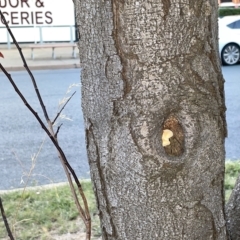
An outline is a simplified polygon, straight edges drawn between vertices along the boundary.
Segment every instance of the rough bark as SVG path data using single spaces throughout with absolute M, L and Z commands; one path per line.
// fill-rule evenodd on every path
M 240 240 L 240 175 L 237 180 L 234 188 L 232 192 L 228 202 L 226 206 L 226 210 L 227 226 L 229 231 L 230 239 L 233 240 Z
M 224 215 L 224 200 L 223 187 L 225 152 L 224 141 L 226 131 L 223 80 L 220 67 L 217 46 L 218 37 L 217 28 L 217 0 L 76 0 L 77 21 L 79 29 L 79 46 L 82 71 L 82 106 L 85 120 L 87 151 L 101 222 L 103 239 L 114 240 L 150 240 L 159 239 L 163 240 L 196 239 L 206 240 L 215 239 L 219 240 L 227 239 Z M 164 129 L 170 129 L 174 134 L 170 146 L 162 147 L 162 133 Z

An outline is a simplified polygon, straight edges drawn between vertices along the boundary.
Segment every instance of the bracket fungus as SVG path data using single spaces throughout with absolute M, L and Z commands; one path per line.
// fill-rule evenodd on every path
M 169 139 L 173 136 L 173 132 L 170 130 L 169 129 L 165 129 L 164 131 L 163 129 L 162 140 L 162 146 L 164 147 L 170 145 L 170 143 Z

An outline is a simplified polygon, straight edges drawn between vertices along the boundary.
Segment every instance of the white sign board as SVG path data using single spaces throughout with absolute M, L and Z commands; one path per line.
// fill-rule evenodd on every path
M 16 36 L 17 41 L 21 42 L 44 41 L 69 41 L 75 38 L 75 29 L 72 27 L 75 25 L 74 10 L 73 0 L 0 0 L 0 8 L 13 32 Z M 5 30 L 4 25 L 0 20 L 0 42 L 6 42 L 7 38 L 6 29 Z

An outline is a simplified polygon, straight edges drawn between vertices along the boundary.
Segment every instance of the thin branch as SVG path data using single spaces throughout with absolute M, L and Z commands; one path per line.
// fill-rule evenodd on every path
M 71 99 L 76 92 L 76 90 L 68 99 L 66 102 L 57 114 L 55 118 L 52 122 L 52 124 L 54 124 L 59 116 L 60 116 L 61 113 L 67 104 Z
M 54 136 L 56 139 L 57 137 L 57 136 L 61 127 L 63 124 L 59 125 L 61 126 L 58 126 L 57 130 Z
M 60 159 L 62 163 L 64 170 L 67 176 L 75 202 L 76 205 L 80 215 L 86 227 L 86 240 L 90 240 L 91 234 L 91 219 L 87 202 L 85 195 L 84 195 L 82 187 L 74 171 L 68 161 L 64 153 L 53 134 L 51 134 L 51 133 L 42 121 L 41 119 L 31 106 L 29 104 L 14 82 L 11 76 L 2 65 L 3 64 L 0 64 L 0 68 L 4 73 L 9 80 L 15 90 L 26 106 L 35 117 L 43 129 L 47 134 L 56 148 L 59 154 Z M 69 170 L 73 177 L 83 201 L 84 206 L 84 210 L 80 204 L 73 186 L 73 184 L 71 180 L 71 176 L 69 175 L 68 170 Z M 51 127 L 52 130 L 52 124 L 50 127 Z
M 8 223 L 7 218 L 5 214 L 4 208 L 3 206 L 1 196 L 0 199 L 0 205 L 1 213 L 5 226 L 8 233 L 9 238 L 12 240 L 14 240 L 14 238 Z
M 9 80 L 15 90 L 22 100 L 26 106 L 35 117 L 41 126 L 47 134 L 56 148 L 63 167 L 68 179 L 72 194 L 76 205 L 80 215 L 85 224 L 86 228 L 86 240 L 90 240 L 91 236 L 91 219 L 89 210 L 86 198 L 83 191 L 82 187 L 74 171 L 71 166 L 68 162 L 66 157 L 64 153 L 59 145 L 53 129 L 53 125 L 48 116 L 47 111 L 42 99 L 39 91 L 34 77 L 28 66 L 20 48 L 6 21 L 4 16 L 0 9 L 0 14 L 1 18 L 13 40 L 13 41 L 17 48 L 21 57 L 25 67 L 28 73 L 31 78 L 33 84 L 38 98 L 41 106 L 44 113 L 45 118 L 48 124 L 49 130 L 45 125 L 41 119 L 31 106 L 28 103 L 25 98 L 16 85 L 13 80 L 11 76 L 0 63 L 0 67 L 6 76 Z M 70 173 L 71 173 L 77 186 L 78 190 L 83 201 L 84 209 L 82 207 L 79 202 L 76 192 L 73 185 L 72 179 Z M 62 107 L 64 108 L 67 103 Z
M 25 98 L 16 85 L 11 76 L 2 65 L 3 64 L 0 64 L 0 68 L 4 73 L 9 80 L 12 85 L 14 89 L 22 100 L 26 106 L 35 117 L 43 129 L 47 134 L 51 140 L 54 145 L 57 149 L 61 156 L 65 166 L 68 168 L 72 175 L 78 187 L 78 189 L 82 189 L 81 185 L 74 171 L 68 162 L 64 153 L 60 146 L 59 147 L 58 143 L 45 125 L 42 121 L 37 112 L 34 111 L 34 110 L 29 104 Z M 81 210 L 83 216 L 86 218 L 83 210 Z
M 7 22 L 1 10 L 0 9 L 0 14 L 2 21 L 6 27 L 12 39 L 18 50 L 20 55 L 23 62 L 23 65 L 27 71 L 31 79 L 33 84 L 38 98 L 41 106 L 43 110 L 44 115 L 46 120 L 49 121 L 49 117 L 45 106 L 42 99 L 38 88 L 34 77 L 28 66 L 24 57 L 22 51 L 13 34 L 7 23 Z

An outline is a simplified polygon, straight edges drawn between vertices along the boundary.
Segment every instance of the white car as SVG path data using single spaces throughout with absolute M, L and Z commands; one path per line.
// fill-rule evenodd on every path
M 219 19 L 219 53 L 221 57 L 222 63 L 225 65 L 233 65 L 239 62 L 240 60 L 240 15 L 235 15 L 237 16 L 227 16 Z
M 240 5 L 232 2 L 227 2 L 225 3 L 221 3 L 219 4 L 219 8 L 234 8 L 239 6 Z

